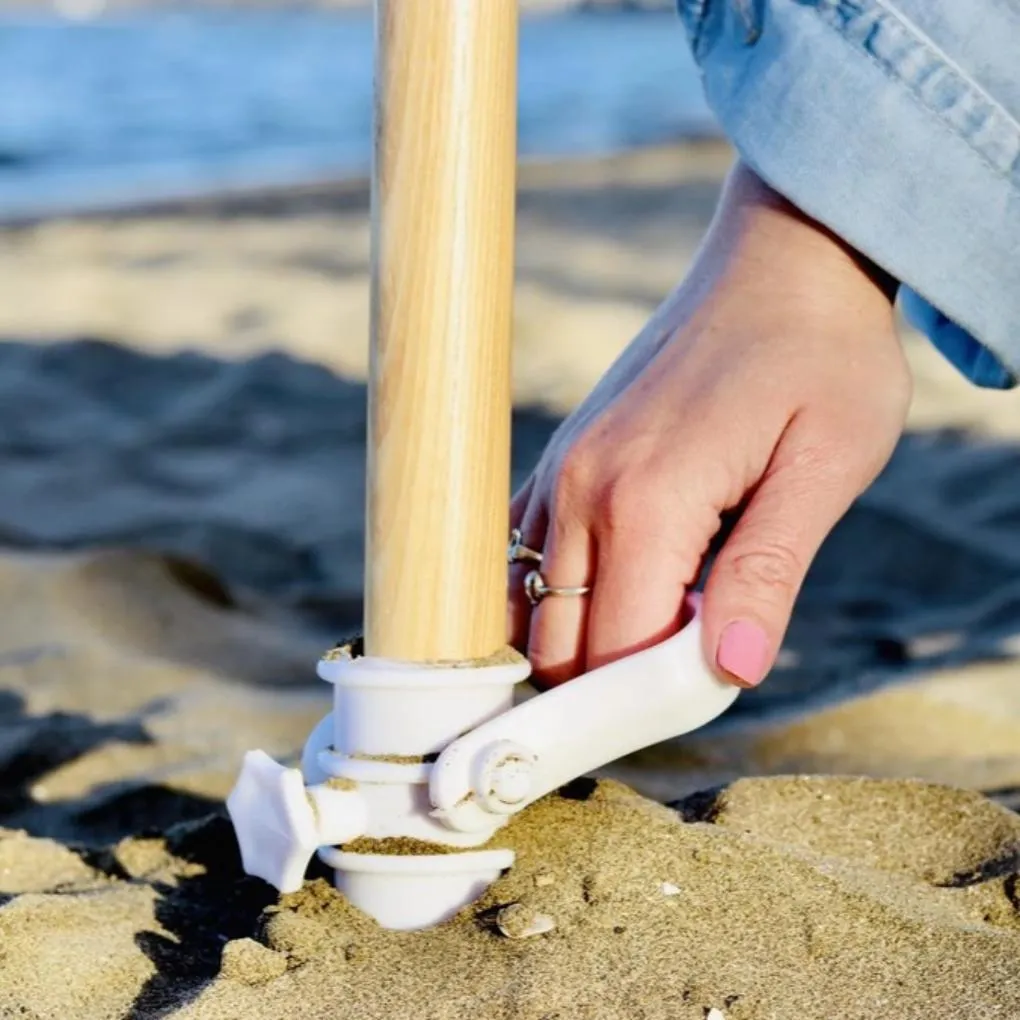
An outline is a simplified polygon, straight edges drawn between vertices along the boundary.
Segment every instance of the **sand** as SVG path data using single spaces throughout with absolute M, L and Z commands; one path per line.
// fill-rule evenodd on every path
M 104 854 L 79 854 L 51 842 L 12 836 L 0 843 L 0 856 L 37 860 L 35 874 L 12 872 L 20 894 L 0 914 L 0 935 L 20 948 L 6 963 L 0 999 L 10 1012 L 27 1001 L 38 1016 L 155 1016 L 199 1018 L 326 1018 L 458 1020 L 474 1017 L 700 1020 L 714 1007 L 727 1017 L 942 1018 L 1020 1015 L 1019 932 L 1016 867 L 1020 848 L 1020 818 L 976 794 L 926 784 L 855 779 L 743 779 L 720 794 L 695 797 L 671 811 L 615 783 L 581 784 L 544 800 L 513 822 L 495 841 L 517 850 L 517 864 L 482 900 L 450 922 L 426 933 L 387 933 L 346 903 L 321 876 L 275 903 L 262 883 L 242 876 L 224 819 L 184 824 L 158 839 L 129 838 Z M 529 936 L 500 918 L 509 914 L 546 918 L 545 932 Z
M 640 753 L 606 771 L 653 801 L 612 782 L 540 803 L 504 835 L 521 860 L 484 903 L 432 934 L 389 936 L 355 913 L 321 879 L 279 903 L 265 884 L 241 877 L 222 805 L 244 750 L 255 746 L 290 762 L 330 701 L 313 670 L 315 658 L 360 623 L 368 230 L 363 182 L 50 223 L 0 232 L 0 681 L 0 1016 L 43 1018 L 514 1018 L 703 1018 L 713 1008 L 729 1020 L 834 1020 L 841 1017 L 1019 1017 L 1017 893 L 1020 786 L 1020 687 L 1015 660 L 1020 630 L 1019 413 L 1016 397 L 973 391 L 915 337 L 905 337 L 918 382 L 911 429 L 887 472 L 838 527 L 811 574 L 776 675 L 705 732 Z M 522 172 L 515 344 L 514 478 L 523 478 L 562 415 L 582 396 L 690 260 L 731 154 L 704 143 L 576 164 L 531 165 Z M 509 940 L 493 925 L 496 906 L 553 918 L 548 934 Z

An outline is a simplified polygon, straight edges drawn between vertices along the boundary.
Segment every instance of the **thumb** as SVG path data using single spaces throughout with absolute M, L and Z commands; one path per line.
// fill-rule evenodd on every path
M 765 677 L 775 661 L 797 597 L 809 567 L 822 542 L 868 481 L 868 471 L 849 469 L 846 447 L 803 445 L 788 431 L 778 446 L 767 471 L 712 566 L 706 585 L 703 606 L 705 653 L 723 677 L 743 687 L 756 687 Z

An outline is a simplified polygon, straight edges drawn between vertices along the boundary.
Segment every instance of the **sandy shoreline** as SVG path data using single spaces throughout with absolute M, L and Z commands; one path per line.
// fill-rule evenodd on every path
M 917 380 L 912 430 L 887 472 L 838 528 L 806 587 L 780 671 L 715 729 L 636 756 L 610 772 L 663 803 L 731 783 L 729 791 L 688 801 L 681 817 L 609 785 L 584 801 L 551 801 L 533 821 L 548 826 L 496 893 L 558 916 L 556 931 L 531 942 L 508 944 L 472 915 L 414 943 L 381 935 L 318 885 L 275 911 L 265 886 L 240 880 L 228 830 L 215 818 L 247 747 L 291 759 L 329 702 L 311 670 L 317 652 L 360 616 L 364 384 L 367 356 L 367 188 L 356 182 L 12 228 L 0 232 L 0 540 L 0 700 L 0 899 L 0 1016 L 81 1018 L 400 1017 L 392 996 L 417 997 L 416 1018 L 699 1018 L 715 1007 L 729 1020 L 1019 1016 L 1017 873 L 1020 821 L 979 794 L 917 785 L 916 779 L 986 793 L 1007 807 L 1020 807 L 1020 694 L 1015 661 L 1020 615 L 1019 411 L 1015 396 L 974 391 L 917 338 L 905 338 Z M 583 162 L 527 165 L 521 172 L 515 342 L 515 477 L 523 478 L 559 418 L 583 395 L 687 266 L 709 218 L 730 151 L 708 141 Z M 883 776 L 887 783 L 757 778 L 797 774 Z M 427 961 L 416 982 L 406 954 Z M 546 865 L 556 881 L 533 885 Z M 663 900 L 661 882 L 683 890 Z

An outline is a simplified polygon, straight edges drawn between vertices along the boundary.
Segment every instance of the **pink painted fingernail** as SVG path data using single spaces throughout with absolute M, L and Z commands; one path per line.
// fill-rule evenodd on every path
M 719 668 L 732 676 L 744 686 L 754 687 L 761 683 L 768 669 L 768 639 L 763 629 L 756 624 L 746 620 L 737 620 L 728 624 L 722 632 L 717 651 L 716 660 Z

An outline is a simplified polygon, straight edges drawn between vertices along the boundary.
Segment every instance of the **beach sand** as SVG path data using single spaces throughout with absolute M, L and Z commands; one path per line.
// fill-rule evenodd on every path
M 367 345 L 367 189 L 357 182 L 8 229 L 0 237 L 0 608 L 0 1018 L 442 1018 L 702 1020 L 714 1008 L 727 1020 L 1020 1017 L 1020 817 L 1020 688 L 1015 661 L 1020 631 L 1020 406 L 1013 395 L 975 391 L 916 337 L 904 335 L 917 381 L 911 431 L 883 476 L 840 524 L 812 570 L 776 675 L 706 731 L 643 752 L 529 811 L 501 836 L 520 860 L 483 902 L 440 930 L 413 936 L 382 933 L 330 891 L 321 874 L 302 892 L 279 901 L 265 884 L 242 877 L 222 803 L 248 747 L 291 761 L 330 701 L 313 668 L 318 653 L 359 624 Z M 580 399 L 684 270 L 707 223 L 730 152 L 707 142 L 574 163 L 529 165 L 521 171 L 516 318 L 514 475 L 522 481 L 559 419 Z M 511 941 L 492 925 L 493 908 L 513 903 L 553 917 L 554 930 Z

